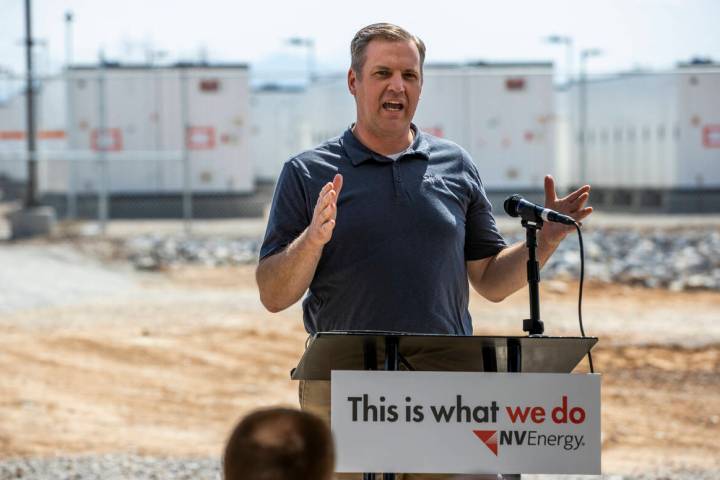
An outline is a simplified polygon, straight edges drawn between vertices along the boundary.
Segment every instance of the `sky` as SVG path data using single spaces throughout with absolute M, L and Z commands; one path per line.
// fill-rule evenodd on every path
M 270 78 L 304 77 L 307 66 L 307 50 L 287 43 L 289 37 L 313 38 L 315 45 L 315 67 L 318 73 L 345 72 L 349 64 L 349 43 L 356 30 L 368 24 L 383 21 L 399 24 L 425 41 L 428 62 L 503 61 L 554 61 L 558 76 L 566 75 L 568 64 L 566 47 L 542 41 L 551 33 L 573 38 L 573 70 L 577 73 L 579 52 L 587 48 L 601 48 L 602 55 L 587 60 L 589 73 L 609 73 L 640 68 L 662 70 L 693 57 L 710 57 L 720 62 L 720 0 L 480 0 L 404 1 L 370 0 L 347 2 L 340 0 L 279 0 L 246 2 L 227 0 L 33 0 L 33 36 L 41 42 L 36 53 L 36 67 L 42 75 L 58 71 L 66 60 L 65 11 L 74 12 L 72 57 L 75 63 L 95 63 L 101 50 L 109 60 L 140 62 L 146 60 L 153 51 L 161 64 L 204 57 L 212 62 L 248 62 L 254 75 Z M 24 0 L 0 0 L 0 72 L 9 70 L 20 76 L 24 71 Z

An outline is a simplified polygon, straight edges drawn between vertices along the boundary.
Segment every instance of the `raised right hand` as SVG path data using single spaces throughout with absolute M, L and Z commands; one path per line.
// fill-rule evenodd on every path
M 343 178 L 341 174 L 336 174 L 331 182 L 326 183 L 321 190 L 313 213 L 313 217 L 308 228 L 308 240 L 314 244 L 320 246 L 324 245 L 330 241 L 336 223 L 337 207 L 337 199 L 342 188 L 343 182 Z

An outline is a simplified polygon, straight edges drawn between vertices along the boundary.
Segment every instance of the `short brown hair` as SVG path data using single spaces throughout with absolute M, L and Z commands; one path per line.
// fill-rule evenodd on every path
M 253 412 L 246 417 L 236 426 L 227 442 L 223 459 L 224 480 L 331 480 L 334 470 L 334 446 L 330 429 L 322 419 L 308 413 L 293 409 L 281 408 L 272 408 Z
M 365 27 L 358 31 L 351 42 L 350 48 L 351 52 L 351 67 L 359 77 L 365 61 L 365 54 L 368 44 L 375 39 L 380 39 L 388 41 L 410 41 L 414 43 L 418 50 L 420 58 L 420 69 L 422 73 L 425 56 L 425 45 L 421 39 L 402 28 L 396 25 L 388 23 L 376 23 Z

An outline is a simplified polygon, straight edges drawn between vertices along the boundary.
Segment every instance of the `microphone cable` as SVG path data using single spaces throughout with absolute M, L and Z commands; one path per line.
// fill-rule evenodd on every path
M 582 316 L 582 301 L 584 278 L 584 250 L 582 234 L 580 226 L 578 222 L 574 222 L 578 235 L 580 251 L 580 279 L 579 286 L 578 309 L 578 316 L 581 335 L 584 339 L 585 335 Z M 590 373 L 594 373 L 594 370 L 591 352 L 588 350 L 587 355 L 589 363 Z

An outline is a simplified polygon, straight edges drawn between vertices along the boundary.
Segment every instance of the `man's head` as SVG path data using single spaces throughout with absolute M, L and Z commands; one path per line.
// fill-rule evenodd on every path
M 272 408 L 251 413 L 238 424 L 229 438 L 224 454 L 223 462 L 224 478 L 228 480 L 302 480 L 306 479 L 331 480 L 334 469 L 334 449 L 332 435 L 327 425 L 319 418 L 308 413 L 297 410 L 280 408 Z
M 410 125 L 418 103 L 422 86 L 422 69 L 425 53 L 425 46 L 421 40 L 398 26 L 385 23 L 380 23 L 365 27 L 357 33 L 351 43 L 351 67 L 348 73 L 348 88 L 356 100 L 357 112 L 356 132 L 361 138 L 372 142 L 401 137 L 409 135 Z
M 365 54 L 369 43 L 374 40 L 381 40 L 389 42 L 412 42 L 417 48 L 420 60 L 420 69 L 421 75 L 424 62 L 426 49 L 422 40 L 400 27 L 389 23 L 377 23 L 365 27 L 358 31 L 351 42 L 351 69 L 355 71 L 357 75 L 360 75 L 365 61 Z

